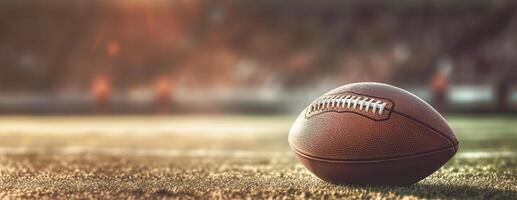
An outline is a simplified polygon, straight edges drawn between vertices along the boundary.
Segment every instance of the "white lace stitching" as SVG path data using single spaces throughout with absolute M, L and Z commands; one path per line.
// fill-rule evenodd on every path
M 340 95 L 335 96 L 328 96 L 318 99 L 311 107 L 309 111 L 314 112 L 334 108 L 348 108 L 357 109 L 360 111 L 368 112 L 371 108 L 371 113 L 382 115 L 387 103 L 380 100 L 377 100 L 373 98 L 351 95 L 345 95 L 347 96 Z

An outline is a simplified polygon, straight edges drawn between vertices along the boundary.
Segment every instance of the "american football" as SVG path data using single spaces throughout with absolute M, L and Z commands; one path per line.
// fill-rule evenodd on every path
M 429 105 L 415 95 L 396 87 L 385 84 L 364 82 L 346 85 L 333 90 L 316 99 L 302 112 L 294 123 L 289 134 L 289 144 L 305 167 L 321 179 L 334 183 L 342 183 L 380 185 L 407 185 L 417 182 L 433 173 L 448 161 L 458 151 L 458 141 L 445 119 Z

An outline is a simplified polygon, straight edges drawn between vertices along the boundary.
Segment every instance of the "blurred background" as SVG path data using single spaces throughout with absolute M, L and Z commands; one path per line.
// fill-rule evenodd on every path
M 517 9 L 513 1 L 427 1 L 423 0 L 365 1 L 307 1 L 245 0 L 223 1 L 187 0 L 111 0 L 70 1 L 2 0 L 0 6 L 0 114 L 164 114 L 187 113 L 254 113 L 261 114 L 298 113 L 311 101 L 323 93 L 341 85 L 361 81 L 372 81 L 389 83 L 409 90 L 435 106 L 442 112 L 517 113 Z

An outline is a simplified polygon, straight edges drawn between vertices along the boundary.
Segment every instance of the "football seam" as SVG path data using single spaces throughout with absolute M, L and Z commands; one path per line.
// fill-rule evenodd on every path
M 349 159 L 351 160 L 343 159 L 335 159 L 325 158 L 309 155 L 298 150 L 293 146 L 289 144 L 292 150 L 296 152 L 297 154 L 306 158 L 324 162 L 339 163 L 351 163 L 353 164 L 358 163 L 356 164 L 363 163 L 373 163 L 393 161 L 408 159 L 413 158 L 426 156 L 443 152 L 453 149 L 454 153 L 452 153 L 451 157 L 455 154 L 457 147 L 453 146 L 442 147 L 442 148 L 432 150 L 423 152 L 419 152 L 414 154 L 409 154 L 402 156 L 388 157 L 384 158 L 362 159 Z
M 453 148 L 454 152 L 457 152 L 459 143 L 459 141 L 455 141 L 448 137 L 444 134 L 432 127 L 423 122 L 412 117 L 408 115 L 392 110 L 391 112 L 398 114 L 403 117 L 405 117 L 422 125 L 430 130 L 439 136 L 446 139 L 448 143 L 452 144 L 449 146 L 443 147 L 426 151 L 414 153 L 412 154 L 407 154 L 399 156 L 385 157 L 374 158 L 364 159 L 349 159 L 351 160 L 343 159 L 333 159 L 314 156 L 307 153 L 303 153 L 302 151 L 297 149 L 289 142 L 289 146 L 296 152 L 307 157 L 323 160 L 330 161 L 354 162 L 367 161 L 380 161 L 388 159 L 393 159 L 402 158 L 420 155 L 426 155 L 426 154 L 438 151 L 445 149 Z
M 449 137 L 441 132 L 418 119 L 414 118 L 409 115 L 399 112 L 394 109 L 395 105 L 394 103 L 392 109 L 385 109 L 389 111 L 390 111 L 387 118 L 385 119 L 375 119 L 366 115 L 352 111 L 326 111 L 313 115 L 314 116 L 330 112 L 339 113 L 347 113 L 356 114 L 370 119 L 376 121 L 385 121 L 390 119 L 392 113 L 395 113 L 407 118 L 420 124 L 432 130 L 442 137 L 446 139 L 451 145 L 452 146 L 454 146 L 460 142 Z
M 460 142 L 449 137 L 445 134 L 429 125 L 423 122 L 422 121 L 403 113 L 393 110 L 392 112 L 400 115 L 418 123 L 430 129 L 434 132 L 440 136 L 444 138 L 450 143 L 452 147 L 454 147 L 456 151 L 457 151 L 456 147 L 459 143 Z

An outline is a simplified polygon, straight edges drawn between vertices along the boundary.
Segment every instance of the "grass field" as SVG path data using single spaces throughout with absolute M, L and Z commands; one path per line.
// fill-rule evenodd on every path
M 460 152 L 440 170 L 417 184 L 407 187 L 373 187 L 329 184 L 314 177 L 295 159 L 287 144 L 287 132 L 294 118 L 290 116 L 182 116 L 160 117 L 40 117 L 6 116 L 0 118 L 0 199 L 21 198 L 115 198 L 220 198 L 268 198 L 289 199 L 293 198 L 402 199 L 436 198 L 441 199 L 517 199 L 517 117 L 489 116 L 466 117 L 462 116 L 450 116 L 450 121 L 460 140 Z

